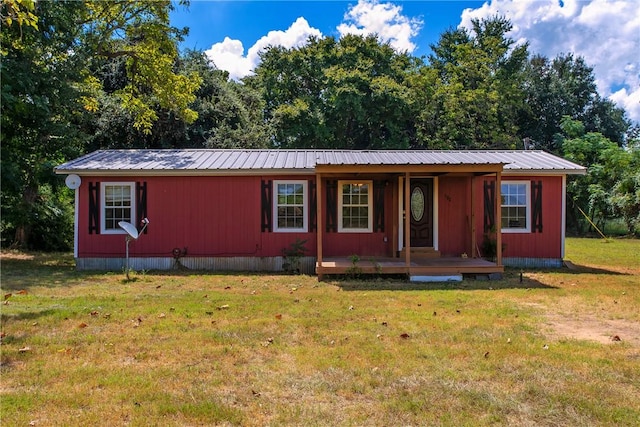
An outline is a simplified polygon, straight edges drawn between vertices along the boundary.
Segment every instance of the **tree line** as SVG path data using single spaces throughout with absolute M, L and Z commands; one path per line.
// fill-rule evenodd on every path
M 172 27 L 168 16 L 174 5 L 171 1 L 129 1 L 125 2 L 4 0 L 0 8 L 1 102 L 2 245 L 45 250 L 67 250 L 72 240 L 72 200 L 60 177 L 53 175 L 53 166 L 96 149 L 119 148 L 332 148 L 359 149 L 543 149 L 589 166 L 589 174 L 569 182 L 570 227 L 579 232 L 586 231 L 586 222 L 576 213 L 579 207 L 598 222 L 620 217 L 631 234 L 640 228 L 640 140 L 637 126 L 631 126 L 622 109 L 598 94 L 592 67 L 570 52 L 551 59 L 529 52 L 528 44 L 516 44 L 508 35 L 512 23 L 500 16 L 474 21 L 472 29 L 449 29 L 442 34 L 427 57 L 418 58 L 395 50 L 374 36 L 356 36 L 312 38 L 301 48 L 270 47 L 264 51 L 253 75 L 236 82 L 210 62 L 202 51 L 179 51 L 179 45 L 188 30 Z

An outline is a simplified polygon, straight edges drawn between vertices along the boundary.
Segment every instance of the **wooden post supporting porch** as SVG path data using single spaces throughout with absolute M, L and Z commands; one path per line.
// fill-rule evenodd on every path
M 322 218 L 323 207 L 322 200 L 323 202 L 322 191 L 322 177 L 320 173 L 316 173 L 316 229 L 317 251 L 317 269 L 322 269 L 322 254 L 323 246 L 322 242 L 323 230 L 323 216 Z M 323 275 L 320 271 L 317 274 L 319 282 L 323 279 Z
M 496 236 L 496 256 L 497 266 L 502 266 L 502 234 L 501 229 L 502 225 L 501 216 L 501 172 L 496 172 L 495 208 L 496 210 L 495 220 Z
M 405 263 L 407 275 L 410 275 L 411 255 L 410 232 L 410 172 L 405 172 L 404 199 L 404 235 L 405 257 Z
M 476 177 L 474 174 L 471 179 L 471 200 L 470 207 L 471 211 L 470 218 L 471 245 L 471 258 L 476 258 L 480 255 L 477 252 L 476 226 L 475 223 L 475 195 Z

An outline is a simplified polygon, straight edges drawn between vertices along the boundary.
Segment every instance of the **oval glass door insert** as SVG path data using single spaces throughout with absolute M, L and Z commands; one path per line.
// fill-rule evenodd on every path
M 414 221 L 419 222 L 423 218 L 425 206 L 425 201 L 424 194 L 420 187 L 415 187 L 413 191 L 412 191 L 410 204 L 411 206 L 411 213 Z

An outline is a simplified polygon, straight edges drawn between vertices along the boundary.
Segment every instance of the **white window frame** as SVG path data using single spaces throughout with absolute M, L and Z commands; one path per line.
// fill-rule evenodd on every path
M 273 180 L 273 187 L 272 195 L 273 199 L 273 228 L 274 232 L 284 232 L 303 233 L 308 231 L 309 204 L 308 201 L 308 182 L 305 180 Z M 303 191 L 303 206 L 302 204 L 303 212 L 303 226 L 299 228 L 279 227 L 278 224 L 278 207 L 280 206 L 278 203 L 278 185 L 285 185 L 287 184 L 293 184 L 302 185 Z M 285 204 L 284 206 L 291 206 Z
M 525 187 L 525 213 L 526 217 L 525 222 L 525 228 L 503 228 L 501 224 L 501 233 L 531 233 L 531 185 L 530 181 L 516 180 L 512 181 L 502 181 L 500 185 L 520 185 Z M 501 197 L 500 210 L 504 207 L 508 207 L 513 206 L 520 207 L 523 205 L 502 205 L 502 198 L 505 195 L 501 187 Z M 504 219 L 503 215 L 500 216 Z
M 373 230 L 373 180 L 340 180 L 338 183 L 338 232 L 347 233 L 361 233 L 366 232 L 371 233 Z M 343 185 L 347 184 L 353 184 L 368 185 L 368 201 L 367 205 L 368 209 L 368 228 L 347 228 L 343 227 Z
M 100 193 L 100 212 L 101 234 L 126 234 L 126 231 L 118 227 L 111 229 L 106 229 L 106 187 L 115 186 L 126 186 L 130 187 L 131 201 L 131 223 L 137 227 L 137 224 L 134 223 L 136 218 L 136 186 L 135 182 L 101 182 Z

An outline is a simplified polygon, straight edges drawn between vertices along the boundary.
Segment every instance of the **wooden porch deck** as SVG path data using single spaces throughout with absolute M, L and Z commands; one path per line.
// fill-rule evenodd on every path
M 406 274 L 411 276 L 422 275 L 472 274 L 487 274 L 504 272 L 504 267 L 492 262 L 479 258 L 443 257 L 424 258 L 418 257 L 412 259 L 408 269 L 403 258 L 379 257 L 372 257 L 362 258 L 354 264 L 349 257 L 331 257 L 322 259 L 322 267 L 316 262 L 316 272 L 321 279 L 323 275 L 332 274 L 350 274 L 354 273 L 361 274 Z

